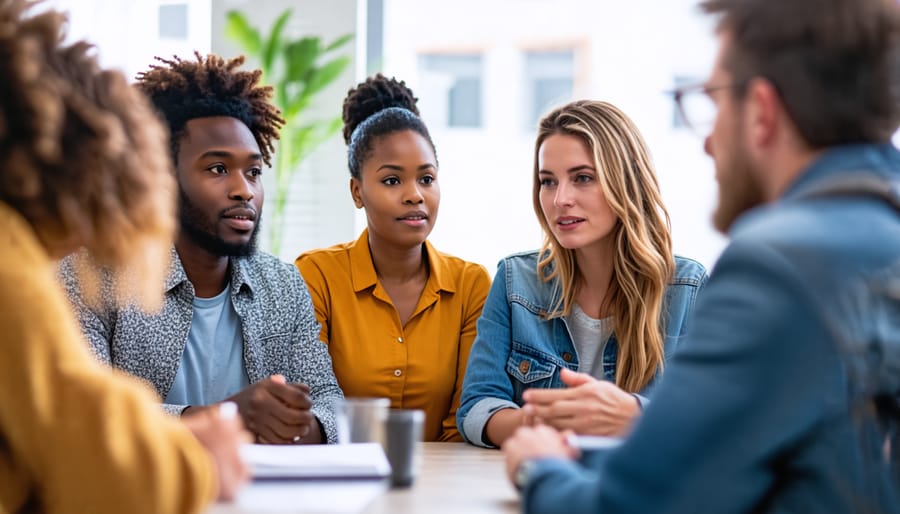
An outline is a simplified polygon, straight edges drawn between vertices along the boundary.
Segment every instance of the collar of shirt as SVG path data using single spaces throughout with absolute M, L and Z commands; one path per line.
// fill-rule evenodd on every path
M 378 285 L 377 276 L 368 242 L 368 229 L 365 229 L 359 238 L 349 248 L 352 284 L 355 292 L 359 292 Z M 456 293 L 456 285 L 447 279 L 451 274 L 447 260 L 426 240 L 424 244 L 429 266 L 429 275 L 425 290 L 434 292 L 445 291 L 451 293 Z
M 230 264 L 231 273 L 230 286 L 232 295 L 237 295 L 246 287 L 246 291 L 251 295 L 254 288 L 249 270 L 247 269 L 248 263 L 246 258 L 238 257 L 231 257 Z M 169 293 L 178 286 L 189 281 L 177 252 L 173 246 L 171 252 L 171 263 L 169 273 L 166 280 L 165 289 L 166 293 Z

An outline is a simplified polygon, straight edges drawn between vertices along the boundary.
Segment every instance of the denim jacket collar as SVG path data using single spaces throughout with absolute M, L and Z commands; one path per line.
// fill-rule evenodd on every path
M 858 144 L 835 147 L 824 152 L 808 166 L 788 188 L 782 196 L 782 200 L 791 200 L 802 196 L 808 191 L 825 181 L 852 174 L 859 174 L 864 173 L 896 181 L 900 179 L 893 170 L 900 168 L 900 151 L 889 142 L 879 144 Z

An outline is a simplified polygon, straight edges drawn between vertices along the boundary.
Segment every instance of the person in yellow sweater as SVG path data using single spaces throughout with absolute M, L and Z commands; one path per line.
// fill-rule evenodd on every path
M 437 251 L 427 240 L 437 218 L 440 199 L 438 165 L 434 145 L 416 107 L 417 100 L 404 83 L 377 74 L 350 91 L 343 105 L 344 137 L 348 145 L 351 196 L 357 208 L 365 208 L 367 227 L 356 241 L 304 253 L 295 262 L 308 285 L 322 330 L 319 337 L 328 345 L 337 379 L 346 397 L 389 397 L 392 408 L 412 408 L 425 410 L 424 440 L 429 441 L 462 441 L 455 418 L 470 348 L 475 336 L 475 327 L 490 286 L 490 278 L 484 267 Z
M 82 42 L 63 47 L 65 15 L 51 10 L 33 14 L 26 0 L 0 0 L 0 90 L 0 314 L 0 512 L 178 513 L 203 511 L 213 499 L 231 499 L 248 475 L 237 449 L 246 436 L 237 417 L 229 419 L 210 413 L 183 423 L 165 415 L 147 386 L 103 367 L 91 356 L 57 278 L 55 260 L 83 246 L 106 271 L 128 275 L 128 291 L 118 291 L 114 300 L 152 307 L 162 299 L 159 288 L 175 228 L 175 185 L 168 160 L 167 137 L 143 96 L 129 86 L 123 74 L 100 69 L 89 44 Z M 95 277 L 99 272 L 85 266 L 80 273 Z

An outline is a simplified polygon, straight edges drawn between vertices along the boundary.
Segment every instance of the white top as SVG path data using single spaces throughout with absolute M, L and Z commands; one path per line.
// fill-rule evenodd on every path
M 604 380 L 603 359 L 603 353 L 608 340 L 613 332 L 613 320 L 611 316 L 600 319 L 595 319 L 585 314 L 579 305 L 575 303 L 568 318 L 568 326 L 572 336 L 579 363 L 578 371 L 586 373 L 599 380 Z

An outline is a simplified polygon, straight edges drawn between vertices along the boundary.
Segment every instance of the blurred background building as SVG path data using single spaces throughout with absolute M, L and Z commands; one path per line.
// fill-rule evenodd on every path
M 295 11 L 286 32 L 319 35 L 328 40 L 353 31 L 352 65 L 321 98 L 315 111 L 324 115 L 338 115 L 346 90 L 376 71 L 404 79 L 420 99 L 421 111 L 437 146 L 442 197 L 441 212 L 431 239 L 440 250 L 482 263 L 493 273 L 497 260 L 507 254 L 540 246 L 541 234 L 531 204 L 533 145 L 536 120 L 549 108 L 576 98 L 604 99 L 618 105 L 636 121 L 650 146 L 672 222 L 676 252 L 712 266 L 725 242 L 711 227 L 710 216 L 716 198 L 712 162 L 702 151 L 702 139 L 678 123 L 669 91 L 680 83 L 704 80 L 712 64 L 716 45 L 710 21 L 698 14 L 695 0 L 459 0 L 450 2 L 435 0 L 49 0 L 47 4 L 70 11 L 71 38 L 94 41 L 103 65 L 121 68 L 130 77 L 147 68 L 155 55 L 188 57 L 195 50 L 231 56 L 240 52 L 223 34 L 225 13 L 232 8 L 243 11 L 258 28 L 266 29 L 288 6 Z M 345 149 L 339 135 L 321 146 L 304 164 L 293 187 L 281 257 L 290 260 L 304 250 L 354 239 L 365 226 L 365 215 L 355 209 L 349 197 Z

